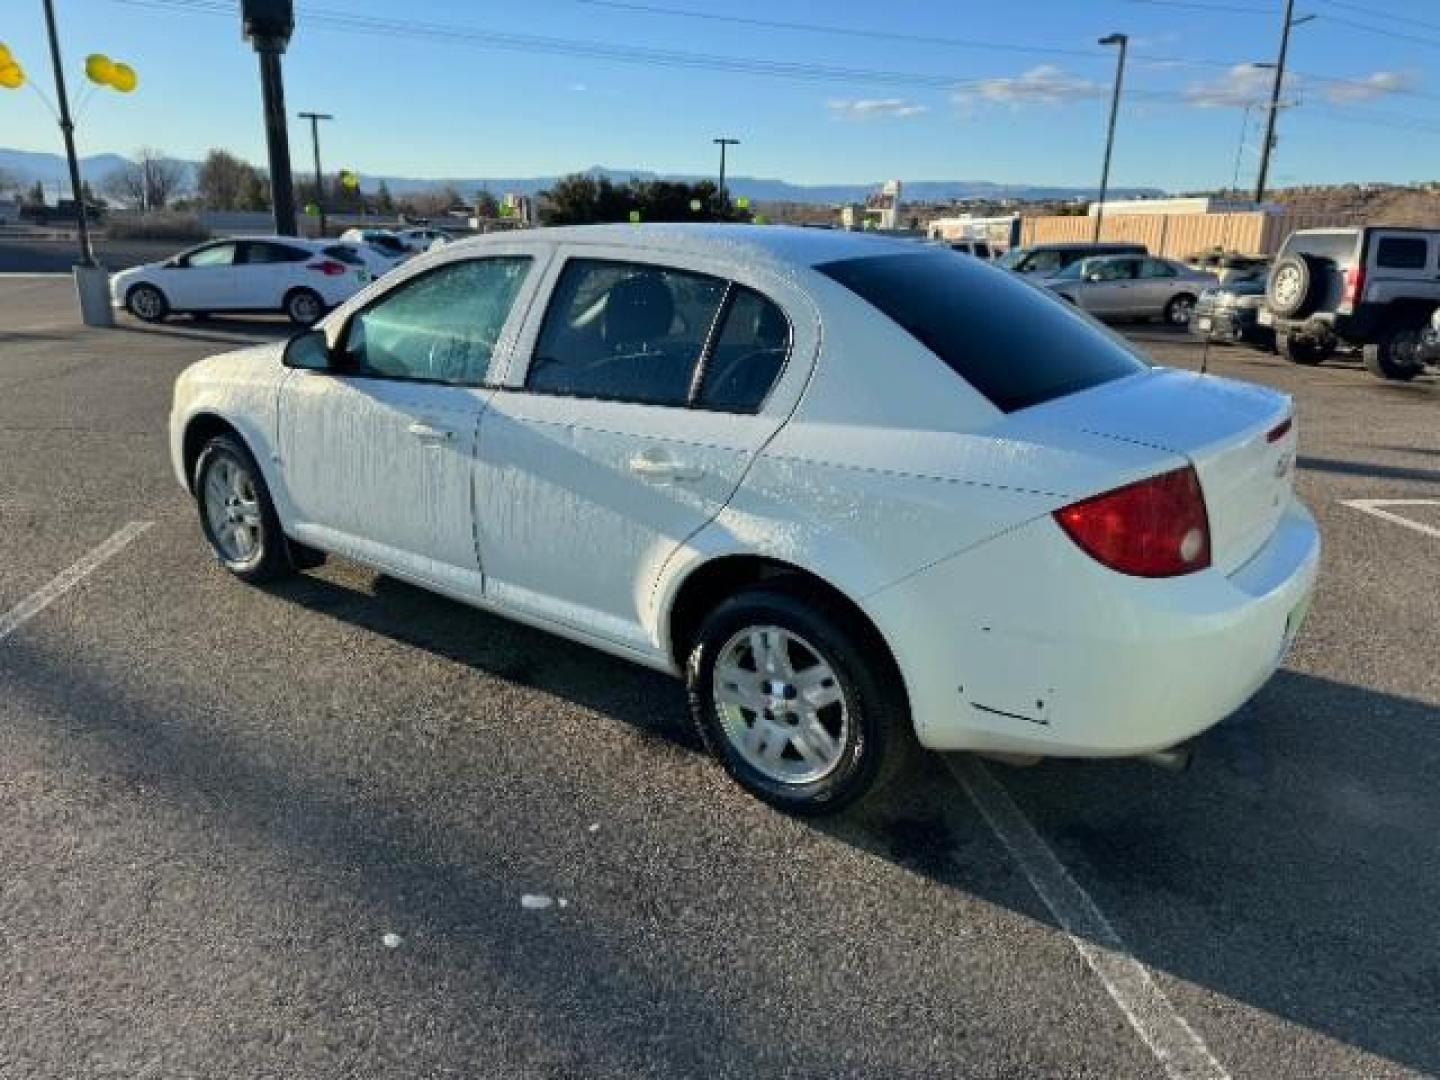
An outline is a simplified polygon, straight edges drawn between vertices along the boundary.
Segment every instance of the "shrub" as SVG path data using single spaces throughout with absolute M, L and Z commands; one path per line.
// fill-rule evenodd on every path
M 110 239 L 134 240 L 199 241 L 209 239 L 210 234 L 196 215 L 161 211 L 152 213 L 132 214 L 113 214 L 107 224 L 106 231 Z

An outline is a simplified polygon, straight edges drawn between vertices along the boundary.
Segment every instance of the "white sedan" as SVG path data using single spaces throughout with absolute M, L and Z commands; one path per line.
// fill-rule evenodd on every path
M 453 237 L 444 231 L 433 227 L 413 227 L 400 230 L 395 234 L 398 240 L 412 253 L 422 253 L 453 242 Z
M 1243 704 L 1275 671 L 1299 628 L 1316 578 L 1320 544 L 1315 522 L 1293 494 L 1296 436 L 1291 400 L 1265 388 L 1150 365 L 1115 336 L 1053 295 L 979 261 L 893 239 L 806 229 L 660 225 L 555 229 L 466 240 L 407 264 L 292 341 L 202 360 L 177 380 L 170 440 L 177 477 L 196 498 L 204 536 L 223 567 L 252 583 L 312 565 L 324 551 L 688 680 L 693 718 L 706 743 L 740 784 L 786 810 L 813 814 L 846 806 L 890 776 L 908 745 L 1016 756 L 1166 756 Z
M 373 273 L 347 249 L 337 244 L 281 236 L 233 237 L 200 245 L 163 261 L 120 271 L 111 278 L 112 304 L 147 322 L 160 322 L 173 313 L 189 313 L 199 317 L 215 312 L 282 312 L 297 324 L 309 327 L 372 280 Z

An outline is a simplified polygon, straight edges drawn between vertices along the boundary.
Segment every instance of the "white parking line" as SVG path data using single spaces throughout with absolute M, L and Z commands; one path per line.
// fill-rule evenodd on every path
M 1125 1017 L 1173 1080 L 1228 1080 L 1229 1075 L 1155 982 L 1146 966 L 1134 958 L 1108 920 L 1060 861 L 1001 784 L 977 758 L 947 755 L 943 759 L 953 776 L 999 838 L 1079 954 L 1092 969 Z
M 1387 521 L 1399 524 L 1426 535 L 1440 539 L 1440 528 L 1416 521 L 1384 509 L 1391 506 L 1440 506 L 1440 499 L 1359 499 L 1355 500 L 1341 500 L 1342 504 L 1351 508 Z
M 154 524 L 147 521 L 129 523 L 47 583 L 0 617 L 0 641 L 3 641 L 95 570 L 126 547 L 129 543 Z

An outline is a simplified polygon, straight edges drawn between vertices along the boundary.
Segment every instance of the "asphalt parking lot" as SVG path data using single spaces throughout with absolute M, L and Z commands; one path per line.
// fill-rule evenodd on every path
M 1370 1077 L 1440 1073 L 1440 794 L 1440 379 L 1385 385 L 1345 360 L 1306 370 L 1244 348 L 1209 350 L 1212 372 L 1268 383 L 1295 395 L 1301 432 L 1300 485 L 1327 542 L 1321 592 L 1286 669 L 1237 715 L 1205 737 L 1188 774 L 1127 762 L 1006 767 L 959 757 L 918 761 L 885 800 L 862 815 L 813 824 L 784 818 L 746 797 L 696 748 L 677 685 L 582 648 L 459 606 L 339 561 L 263 592 L 229 580 L 204 552 L 192 508 L 169 473 L 164 429 L 173 377 L 194 359 L 287 330 L 263 319 L 77 329 L 68 279 L 0 276 L 0 1077 L 933 1077 Z M 1195 368 L 1204 351 L 1184 336 L 1143 326 L 1130 332 L 1164 363 Z

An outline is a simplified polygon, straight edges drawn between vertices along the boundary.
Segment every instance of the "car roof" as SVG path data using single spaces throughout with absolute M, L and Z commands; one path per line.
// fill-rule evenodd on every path
M 332 241 L 318 240 L 302 237 L 287 236 L 271 234 L 272 235 L 241 235 L 216 237 L 202 243 L 241 242 L 268 242 L 306 246 L 319 246 Z
M 1119 253 L 1139 253 L 1145 246 L 1142 242 L 1122 241 L 1102 241 L 1098 242 L 1069 242 L 1037 243 L 1025 246 L 1027 250 L 1060 250 L 1064 251 L 1077 250 L 1114 250 Z M 1128 249 L 1123 252 L 1117 249 Z
M 859 232 L 792 227 L 718 223 L 612 224 L 555 227 L 499 232 L 461 240 L 445 249 L 452 254 L 476 246 L 525 242 L 625 247 L 657 253 L 706 254 L 729 260 L 738 259 L 773 264 L 812 266 L 852 258 L 884 255 L 921 254 L 925 251 L 912 240 L 877 236 Z

